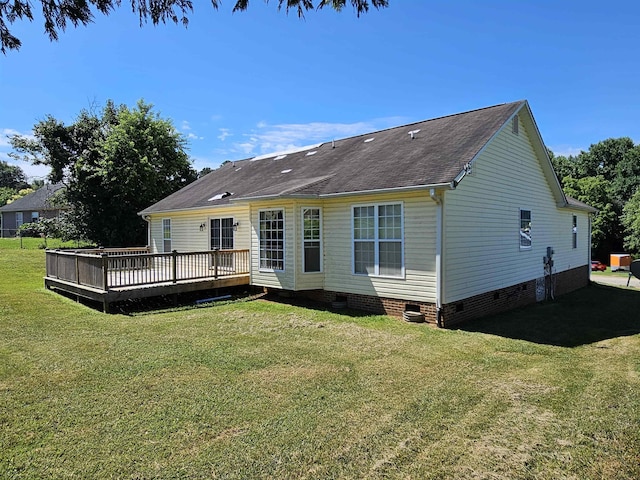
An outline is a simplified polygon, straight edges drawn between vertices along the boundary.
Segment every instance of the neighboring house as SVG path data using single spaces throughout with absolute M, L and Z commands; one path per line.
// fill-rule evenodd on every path
M 41 218 L 53 218 L 59 215 L 61 207 L 52 202 L 54 195 L 64 187 L 62 183 L 55 184 L 47 184 L 39 189 L 0 208 L 0 236 L 4 238 L 9 237 L 13 237 L 17 234 L 20 224 L 37 221 Z
M 296 152 L 268 155 L 229 163 L 139 213 L 149 222 L 149 241 L 153 252 L 192 251 L 215 249 L 250 249 L 252 286 L 280 289 L 327 301 L 346 301 L 350 307 L 399 315 L 406 311 L 421 311 L 429 321 L 448 326 L 467 319 L 523 305 L 588 285 L 590 270 L 590 214 L 596 210 L 563 194 L 527 101 L 518 101 L 325 143 Z

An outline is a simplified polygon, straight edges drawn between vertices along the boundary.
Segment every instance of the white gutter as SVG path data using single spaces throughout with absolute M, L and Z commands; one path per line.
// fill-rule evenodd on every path
M 151 228 L 150 215 L 141 215 L 141 218 L 147 222 L 147 247 L 151 249 Z
M 435 260 L 436 278 L 436 299 L 437 325 L 442 328 L 443 286 L 443 240 L 444 236 L 443 221 L 443 196 L 439 195 L 435 188 L 431 188 L 429 191 L 430 198 L 435 202 L 436 206 L 436 256 Z M 450 185 L 448 189 L 454 189 L 455 185 Z
M 410 186 L 356 191 L 352 191 L 313 195 L 295 194 L 276 194 L 260 196 L 246 197 L 239 197 L 230 199 L 230 203 L 236 203 L 259 200 L 285 199 L 292 198 L 304 198 L 315 199 L 339 197 L 378 194 L 401 192 L 422 191 L 432 189 L 455 189 L 454 182 L 447 182 L 441 183 L 425 185 L 416 185 Z

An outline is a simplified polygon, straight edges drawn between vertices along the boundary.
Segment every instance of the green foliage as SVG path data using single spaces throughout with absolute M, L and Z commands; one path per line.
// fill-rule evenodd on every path
M 9 188 L 14 190 L 18 190 L 28 188 L 29 184 L 27 183 L 25 174 L 20 167 L 9 165 L 6 161 L 0 160 L 0 188 Z
M 629 137 L 607 139 L 591 146 L 588 151 L 582 151 L 579 155 L 566 157 L 550 155 L 555 169 L 567 194 L 600 210 L 594 217 L 592 233 L 594 257 L 607 258 L 610 253 L 624 250 L 625 229 L 629 221 L 625 224 L 621 222 L 624 206 L 640 186 L 640 145 L 636 146 Z
M 197 177 L 185 152 L 186 141 L 183 135 L 177 132 L 171 123 L 152 111 L 152 106 L 141 100 L 133 110 L 124 105 L 117 107 L 109 100 L 100 115 L 83 110 L 74 123 L 68 126 L 50 116 L 34 125 L 33 138 L 14 136 L 9 138 L 14 150 L 13 156 L 23 155 L 23 159 L 51 166 L 51 178 L 54 182 L 63 181 L 66 186 L 64 193 L 66 200 L 72 208 L 72 213 L 64 219 L 68 223 L 73 223 L 76 234 L 105 246 L 124 246 L 146 244 L 146 224 L 136 213 L 192 182 Z
M 1 207 L 7 204 L 10 199 L 16 194 L 16 192 L 13 188 L 5 187 L 0 187 L 0 207 Z
M 625 228 L 624 246 L 627 251 L 638 256 L 640 253 L 640 190 L 639 188 L 626 204 L 623 210 L 622 222 Z
M 93 8 L 102 14 L 107 15 L 121 4 L 121 0 L 41 0 L 45 32 L 52 41 L 57 40 L 60 31 L 64 31 L 69 23 L 75 27 L 92 23 L 94 16 Z M 193 2 L 189 0 L 131 0 L 131 11 L 139 16 L 141 26 L 149 20 L 155 25 L 170 22 L 187 26 L 189 21 L 187 15 L 193 13 Z M 0 1 L 0 51 L 5 54 L 7 50 L 20 48 L 22 42 L 10 32 L 7 22 L 11 24 L 18 20 L 34 20 L 31 1 L 26 0 Z M 304 17 L 305 12 L 316 8 L 312 0 L 277 0 L 278 10 L 284 8 L 287 13 L 291 10 L 296 11 L 299 17 Z M 388 0 L 365 0 L 350 0 L 349 2 L 354 8 L 358 16 L 368 11 L 370 3 L 375 8 L 388 7 Z M 318 9 L 328 6 L 340 12 L 348 0 L 320 0 L 317 4 Z M 243 11 L 248 8 L 249 0 L 237 0 L 233 8 L 233 12 Z M 221 0 L 210 0 L 214 9 L 218 9 Z
M 598 209 L 598 213 L 594 217 L 592 224 L 592 240 L 594 256 L 608 258 L 608 254 L 613 250 L 619 250 L 616 246 L 615 239 L 620 238 L 622 232 L 618 221 L 619 215 L 617 205 L 612 201 L 610 191 L 610 183 L 603 176 L 599 176 L 579 178 L 564 177 L 564 190 L 566 194 Z

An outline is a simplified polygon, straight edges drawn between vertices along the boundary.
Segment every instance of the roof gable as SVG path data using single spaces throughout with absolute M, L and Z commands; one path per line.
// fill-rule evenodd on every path
M 53 196 L 53 195 L 65 186 L 61 183 L 54 184 L 47 184 L 35 191 L 18 199 L 7 205 L 0 207 L 0 211 L 4 212 L 25 211 L 33 211 L 54 210 L 60 208 L 51 205 L 50 200 Z
M 319 197 L 364 192 L 451 185 L 467 164 L 471 162 L 516 113 L 527 105 L 525 100 L 423 121 L 326 143 L 293 153 L 268 155 L 229 163 L 144 210 L 141 214 L 224 205 L 235 201 L 262 198 L 308 196 Z M 222 192 L 232 192 L 231 196 L 221 197 Z

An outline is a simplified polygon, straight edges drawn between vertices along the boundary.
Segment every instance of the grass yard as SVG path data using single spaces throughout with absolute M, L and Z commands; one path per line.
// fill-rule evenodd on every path
M 12 248 L 11 240 L 0 240 L 0 478 L 18 479 L 49 478 L 259 478 L 570 479 L 640 479 L 640 292 L 597 285 L 548 303 L 475 322 L 460 330 L 441 330 L 388 317 L 327 313 L 262 300 L 130 315 L 107 315 L 43 289 L 44 251 Z

